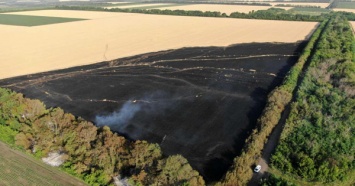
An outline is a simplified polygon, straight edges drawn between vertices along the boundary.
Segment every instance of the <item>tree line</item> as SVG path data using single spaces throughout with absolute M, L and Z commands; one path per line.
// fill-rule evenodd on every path
M 268 137 L 278 123 L 285 108 L 292 100 L 294 90 L 296 89 L 298 80 L 302 73 L 304 67 L 311 54 L 314 49 L 315 44 L 318 40 L 325 26 L 327 21 L 323 21 L 311 37 L 295 65 L 291 68 L 281 85 L 274 89 L 268 96 L 267 102 L 262 114 L 258 120 L 257 126 L 247 140 L 242 152 L 241 155 L 236 157 L 232 166 L 224 177 L 217 185 L 247 185 L 253 175 L 252 167 L 256 165 L 262 154 L 262 151 L 268 139 Z
M 328 17 L 328 14 L 315 15 L 297 14 L 291 13 L 283 9 L 277 8 L 271 8 L 267 10 L 263 10 L 253 11 L 246 13 L 234 12 L 229 15 L 216 11 L 196 11 L 180 10 L 176 10 L 144 9 L 137 9 L 131 8 L 125 9 L 115 8 L 107 9 L 99 7 L 65 6 L 56 6 L 55 9 L 68 10 L 80 10 L 97 11 L 120 12 L 132 13 L 155 14 L 165 15 L 188 16 L 211 17 L 241 18 L 246 19 L 254 19 L 277 20 L 300 21 L 312 21 L 317 22 L 322 21 Z
M 354 157 L 355 153 L 355 111 L 355 42 L 352 29 L 344 14 L 336 14 L 329 22 L 321 36 L 299 89 L 297 90 L 296 99 L 292 104 L 291 111 L 281 136 L 280 142 L 274 154 L 271 159 L 272 166 L 282 172 L 307 182 L 316 182 L 327 183 L 336 181 L 341 182 L 347 180 L 355 170 L 355 161 Z
M 290 4 L 276 4 L 275 7 L 292 7 L 307 8 L 322 8 L 320 6 L 308 5 L 304 5 Z
M 158 144 L 152 144 L 145 141 L 130 141 L 114 133 L 107 127 L 97 127 L 90 122 L 67 113 L 59 108 L 54 108 L 46 109 L 44 104 L 38 100 L 25 99 L 22 94 L 15 93 L 8 89 L 0 88 L 0 139 L 11 145 L 22 149 L 38 158 L 42 158 L 53 152 L 60 154 L 64 163 L 59 167 L 69 173 L 82 179 L 90 185 L 109 185 L 113 183 L 115 178 L 127 178 L 127 182 L 133 185 L 194 185 L 196 186 L 205 185 L 204 181 L 197 171 L 193 170 L 186 159 L 180 155 L 175 155 L 167 157 L 163 156 L 160 148 Z

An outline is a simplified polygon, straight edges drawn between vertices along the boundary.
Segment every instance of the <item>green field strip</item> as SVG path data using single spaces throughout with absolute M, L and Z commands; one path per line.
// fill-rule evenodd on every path
M 21 152 L 10 148 L 6 145 L 0 142 L 0 147 L 3 151 L 0 151 L 0 185 L 10 185 L 8 186 L 17 185 L 87 185 L 76 178 L 66 174 L 58 169 L 45 164 L 40 161 Z
M 330 11 L 330 10 L 323 8 L 319 8 L 303 7 L 295 7 L 293 8 L 288 10 L 288 12 L 293 12 L 295 14 L 301 14 L 305 15 L 318 16 L 322 14 L 323 13 L 329 13 Z M 281 6 L 280 8 L 282 8 Z
M 290 11 L 305 12 L 330 12 L 330 10 L 323 8 L 307 7 L 295 7 L 289 10 L 292 10 Z
M 337 4 L 335 8 L 344 9 L 355 9 L 355 2 L 337 2 Z
M 77 21 L 87 20 L 88 19 L 68 18 L 55 17 L 37 16 L 23 15 L 5 14 L 0 14 L 0 24 L 6 25 L 23 26 L 27 26 L 27 27 L 44 25 L 53 24 L 70 22 Z

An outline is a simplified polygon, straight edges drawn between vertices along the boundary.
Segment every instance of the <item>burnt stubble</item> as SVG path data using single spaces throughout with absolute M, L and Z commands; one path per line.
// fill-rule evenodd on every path
M 265 105 L 267 94 L 280 83 L 289 69 L 296 61 L 304 43 L 291 43 L 287 44 L 271 43 L 253 43 L 222 47 L 185 48 L 152 53 L 84 66 L 0 80 L 0 86 L 7 87 L 24 94 L 28 97 L 40 99 L 49 107 L 61 107 L 66 111 L 94 122 L 98 126 L 109 125 L 111 129 L 133 140 L 138 139 L 160 144 L 164 155 L 181 154 L 188 159 L 193 168 L 197 169 L 208 182 L 220 179 L 232 163 L 234 157 L 240 153 L 246 139 L 254 127 Z

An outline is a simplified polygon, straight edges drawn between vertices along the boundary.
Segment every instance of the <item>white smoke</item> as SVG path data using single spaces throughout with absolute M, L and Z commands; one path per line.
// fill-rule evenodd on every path
M 172 107 L 176 107 L 178 104 L 176 100 L 173 95 L 170 95 L 164 92 L 158 91 L 160 92 L 155 92 L 142 97 L 138 99 L 131 99 L 125 102 L 121 108 L 108 115 L 99 115 L 95 117 L 95 122 L 97 126 L 108 126 L 115 131 L 124 132 L 126 128 L 137 115 L 138 113 L 146 116 L 151 117 L 159 115 L 163 115 L 168 108 Z
M 124 129 L 131 120 L 136 114 L 136 113 L 142 109 L 142 105 L 139 103 L 135 103 L 135 101 L 130 100 L 126 102 L 125 102 L 121 109 L 117 111 L 115 111 L 111 114 L 106 116 L 96 116 L 95 120 L 98 127 L 99 126 L 103 126 L 105 125 L 110 126 L 114 125 L 116 129 L 120 130 Z

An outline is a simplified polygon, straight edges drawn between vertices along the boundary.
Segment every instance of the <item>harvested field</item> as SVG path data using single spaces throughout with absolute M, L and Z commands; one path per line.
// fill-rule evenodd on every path
M 267 94 L 282 81 L 285 74 L 297 59 L 302 46 L 300 43 L 291 44 L 253 43 L 224 47 L 186 48 L 152 53 L 86 66 L 81 66 L 63 70 L 1 80 L 0 86 L 9 88 L 25 94 L 28 98 L 37 98 L 43 101 L 49 107 L 60 106 L 66 111 L 93 121 L 98 125 L 109 125 L 112 130 L 120 133 L 131 139 L 144 139 L 150 142 L 159 143 L 166 155 L 181 154 L 188 159 L 189 163 L 203 175 L 207 181 L 219 180 L 231 164 L 234 157 L 240 153 L 246 139 L 255 126 L 256 121 L 264 107 Z
M 336 11 L 340 11 L 347 12 L 355 13 L 355 8 L 353 9 L 348 8 L 350 9 L 344 9 L 336 8 L 332 10 Z
M 0 45 L 0 78 L 4 78 L 76 66 L 95 63 L 150 52 L 196 46 L 226 46 L 239 43 L 262 42 L 294 42 L 302 40 L 309 36 L 318 23 L 312 22 L 302 22 L 236 19 L 174 16 L 120 13 L 53 10 L 16 12 L 11 14 L 80 18 L 89 20 L 33 27 L 19 27 L 0 25 L 0 34 L 2 38 Z
M 158 9 L 165 10 L 163 9 L 178 10 L 190 10 L 209 11 L 218 11 L 222 13 L 225 13 L 229 15 L 230 13 L 235 12 L 249 13 L 250 11 L 265 10 L 266 10 L 272 7 L 270 6 L 259 6 L 239 5 L 229 5 L 211 4 L 195 4 L 191 5 L 187 5 L 172 7 L 163 7 Z
M 57 169 L 43 163 L 26 154 L 10 148 L 4 143 L 0 142 L 0 185 L 6 186 L 23 185 L 58 185 L 67 186 L 71 185 L 76 186 L 82 186 L 86 184 L 79 180 Z

